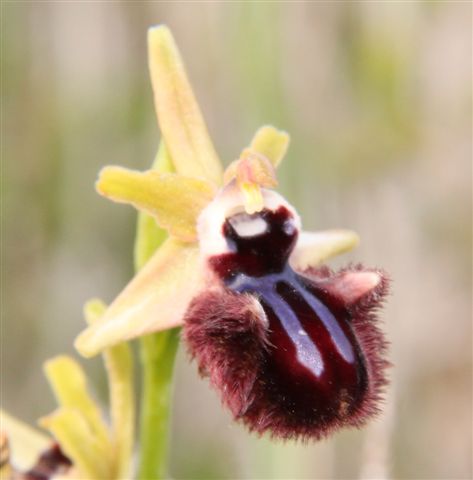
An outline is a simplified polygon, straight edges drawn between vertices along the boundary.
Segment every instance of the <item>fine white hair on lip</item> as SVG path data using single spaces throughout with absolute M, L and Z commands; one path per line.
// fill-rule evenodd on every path
M 201 213 L 198 219 L 197 226 L 198 235 L 200 246 L 200 250 L 203 256 L 208 257 L 222 254 L 230 252 L 227 242 L 223 235 L 222 228 L 227 218 L 239 213 L 245 213 L 244 204 L 244 198 L 242 193 L 234 181 L 222 188 L 214 199 Z M 293 207 L 280 195 L 274 191 L 265 189 L 261 189 L 263 195 L 264 207 L 275 212 L 281 205 L 289 210 L 293 217 L 294 225 L 297 230 L 300 230 L 301 224 L 299 216 Z M 255 225 L 243 227 L 249 231 L 252 229 L 261 229 L 261 223 L 255 223 Z

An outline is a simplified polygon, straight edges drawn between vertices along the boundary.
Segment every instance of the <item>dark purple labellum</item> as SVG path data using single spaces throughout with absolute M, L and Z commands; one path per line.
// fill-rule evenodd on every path
M 259 331 L 258 346 L 245 337 L 245 315 L 252 321 L 247 312 L 241 312 L 242 322 L 233 323 L 233 328 L 238 324 L 238 335 L 231 335 L 232 316 L 238 315 L 238 311 L 219 312 L 221 325 L 216 324 L 219 320 L 211 310 L 216 308 L 207 297 L 205 314 L 195 303 L 191 308 L 186 323 L 193 330 L 186 333 L 192 355 L 197 357 L 201 368 L 210 374 L 212 382 L 232 398 L 224 399 L 235 415 L 243 420 L 251 428 L 261 433 L 268 430 L 274 435 L 286 438 L 301 436 L 318 438 L 337 426 L 362 423 L 365 417 L 376 410 L 374 403 L 384 382 L 383 371 L 386 362 L 380 356 L 386 346 L 368 311 L 378 303 L 382 291 L 378 290 L 371 304 L 365 297 L 362 309 L 349 304 L 326 282 L 327 272 L 320 278 L 310 279 L 295 272 L 287 261 L 297 239 L 297 231 L 293 226 L 291 213 L 283 206 L 275 212 L 265 210 L 251 217 L 265 222 L 256 235 L 241 236 L 235 227 L 239 220 L 232 217 L 224 222 L 223 231 L 231 252 L 210 258 L 211 265 L 226 287 L 235 296 L 256 298 L 262 307 L 268 321 L 263 333 Z M 213 347 L 221 349 L 227 344 L 228 358 L 228 371 L 218 371 L 218 365 L 222 366 L 222 352 L 212 352 Z M 253 363 L 246 358 L 253 351 Z M 246 369 L 249 380 L 242 379 Z M 246 334 L 255 336 L 254 329 Z M 231 393 L 236 388 L 244 391 Z M 198 325 L 206 329 L 199 332 Z M 385 282 L 379 287 L 385 290 Z M 200 321 L 198 315 L 206 317 Z

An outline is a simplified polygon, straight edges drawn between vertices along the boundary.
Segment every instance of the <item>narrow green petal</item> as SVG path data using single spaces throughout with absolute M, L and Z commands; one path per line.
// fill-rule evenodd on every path
M 112 479 L 113 476 L 107 456 L 107 452 L 93 431 L 91 431 L 89 424 L 80 412 L 71 408 L 61 408 L 52 414 L 39 420 L 40 424 L 52 433 L 60 445 L 65 454 L 72 460 L 76 468 L 80 471 L 82 478 L 89 480 L 103 480 Z
M 280 164 L 286 153 L 288 148 L 290 138 L 288 133 L 281 130 L 278 130 L 272 126 L 262 126 L 256 133 L 249 148 L 263 155 L 270 160 L 274 167 L 276 167 Z
M 196 220 L 201 211 L 213 198 L 215 190 L 211 184 L 206 181 L 170 173 L 161 173 L 154 170 L 139 172 L 119 167 L 110 166 L 103 169 L 100 173 L 96 186 L 98 193 L 117 202 L 130 204 L 154 217 L 160 226 L 168 230 L 170 234 L 183 241 L 191 242 L 196 240 Z
M 92 398 L 87 390 L 86 377 L 81 367 L 75 360 L 70 357 L 64 355 L 53 358 L 47 361 L 44 366 L 45 373 L 47 378 L 60 406 L 73 409 L 81 414 L 104 449 L 108 448 L 110 444 L 109 432 L 101 416 L 100 409 Z
M 222 167 L 209 136 L 206 125 L 186 74 L 183 62 L 170 30 L 165 25 L 149 28 L 148 35 L 149 65 L 157 115 L 159 124 L 166 146 L 169 150 L 177 172 L 183 175 L 206 179 L 216 185 L 220 185 L 222 180 Z
M 346 252 L 356 247 L 359 243 L 359 237 L 355 232 L 348 230 L 329 230 L 314 233 L 308 232 L 301 232 L 295 248 L 290 258 L 290 262 L 293 267 L 299 270 L 303 270 L 312 266 L 317 266 L 332 257 Z
M 75 345 L 78 351 L 86 357 L 92 356 L 104 349 L 115 344 L 153 332 L 165 330 L 182 324 L 184 314 L 192 298 L 204 287 L 203 270 L 200 266 L 199 248 L 195 245 L 182 243 L 172 239 L 168 239 L 109 307 L 104 315 L 99 321 L 82 332 L 76 340 Z
M 0 433 L 5 433 L 9 442 L 10 456 L 10 460 L 11 464 L 21 471 L 25 471 L 31 468 L 36 462 L 40 454 L 50 446 L 52 439 L 37 431 L 28 425 L 15 418 L 4 411 L 0 409 Z
M 134 439 L 134 428 L 135 414 L 133 388 L 133 362 L 131 349 L 129 343 L 123 342 L 104 351 L 103 355 L 108 378 L 111 416 L 112 424 L 114 452 L 113 458 L 115 478 L 129 478 L 130 473 Z M 107 309 L 106 305 L 99 300 L 90 300 L 85 306 L 84 310 L 88 323 L 92 325 L 97 322 Z

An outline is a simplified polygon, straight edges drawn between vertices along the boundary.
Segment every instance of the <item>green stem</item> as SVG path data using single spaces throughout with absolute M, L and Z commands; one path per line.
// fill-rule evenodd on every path
M 173 367 L 179 340 L 179 328 L 145 336 L 140 339 L 140 356 L 142 368 L 142 382 L 140 424 L 140 454 L 138 474 L 137 479 L 142 480 L 160 480 L 167 477 L 167 464 L 170 424 Z M 158 227 L 154 219 L 140 212 L 138 220 L 137 233 L 135 244 L 135 271 L 140 270 L 168 236 L 166 232 Z M 168 172 L 173 171 L 173 165 L 164 143 L 161 143 L 153 167 L 161 172 Z
M 179 337 L 179 329 L 172 330 L 149 335 L 141 339 L 141 358 L 143 373 L 143 383 L 142 388 L 141 411 L 140 451 L 141 457 L 138 475 L 139 480 L 164 479 L 167 475 L 167 464 L 172 388 L 172 380 L 174 361 L 177 350 Z

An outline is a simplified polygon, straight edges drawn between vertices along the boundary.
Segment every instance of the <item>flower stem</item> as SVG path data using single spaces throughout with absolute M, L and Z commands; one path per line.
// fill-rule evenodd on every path
M 138 480 L 165 479 L 167 474 L 167 463 L 172 387 L 172 378 L 175 355 L 177 351 L 179 335 L 179 328 L 167 331 L 149 335 L 141 339 L 141 358 L 143 374 L 141 409 L 140 453 L 141 457 L 138 475 Z
M 160 480 L 167 477 L 167 463 L 170 423 L 173 367 L 179 340 L 179 328 L 152 334 L 142 337 L 140 341 L 140 356 L 142 368 L 142 382 L 140 424 L 140 454 L 137 479 L 142 480 Z M 135 270 L 139 271 L 164 241 L 167 236 L 166 232 L 157 226 L 153 218 L 140 212 L 138 220 L 137 233 L 135 244 Z M 163 142 L 161 144 L 152 168 L 162 172 L 169 172 L 173 170 L 172 161 Z

